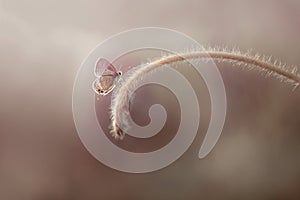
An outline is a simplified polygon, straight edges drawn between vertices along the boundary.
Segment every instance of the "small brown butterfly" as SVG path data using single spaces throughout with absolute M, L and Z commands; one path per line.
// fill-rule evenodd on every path
M 94 72 L 97 78 L 93 83 L 93 90 L 94 90 L 96 94 L 104 96 L 108 94 L 114 89 L 122 74 L 122 72 L 121 71 L 117 71 L 116 69 L 110 62 L 103 58 L 100 58 L 97 62 L 95 66 L 95 70 Z

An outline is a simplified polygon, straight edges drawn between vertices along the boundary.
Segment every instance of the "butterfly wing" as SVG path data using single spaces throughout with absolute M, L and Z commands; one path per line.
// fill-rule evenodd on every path
M 107 60 L 103 58 L 100 58 L 96 63 L 95 70 L 95 72 L 94 70 L 96 76 L 99 77 L 103 75 L 106 70 L 108 72 L 106 73 L 112 74 L 110 75 L 117 76 L 118 74 L 116 68 Z
M 99 78 L 98 78 L 93 82 L 92 87 L 93 89 L 96 94 L 99 94 L 99 91 L 97 90 L 101 89 L 99 83 Z

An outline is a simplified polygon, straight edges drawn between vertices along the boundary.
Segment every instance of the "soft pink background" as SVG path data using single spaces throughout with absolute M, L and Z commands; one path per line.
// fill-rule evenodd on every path
M 228 98 L 228 114 L 223 134 L 212 153 L 204 160 L 197 160 L 197 153 L 203 136 L 199 136 L 189 150 L 176 162 L 167 168 L 153 173 L 137 175 L 120 173 L 104 166 L 92 157 L 80 142 L 73 123 L 71 106 L 73 81 L 81 62 L 96 45 L 111 35 L 130 28 L 146 26 L 158 26 L 175 29 L 191 36 L 202 44 L 237 46 L 243 50 L 252 49 L 257 52 L 277 57 L 289 64 L 300 65 L 300 2 L 295 0 L 283 1 L 250 1 L 187 0 L 115 1 L 76 1 L 0 0 L 0 7 L 0 178 L 0 199 L 6 200 L 25 199 L 196 199 L 300 199 L 300 118 L 299 89 L 293 92 L 291 87 L 273 78 L 264 78 L 255 72 L 237 69 L 227 64 L 218 64 L 224 79 Z

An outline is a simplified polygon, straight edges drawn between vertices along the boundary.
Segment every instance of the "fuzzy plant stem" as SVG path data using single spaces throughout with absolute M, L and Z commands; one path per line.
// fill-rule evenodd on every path
M 170 64 L 180 62 L 191 59 L 205 60 L 210 59 L 216 60 L 222 62 L 228 62 L 234 64 L 244 65 L 245 67 L 250 69 L 255 68 L 268 74 L 274 76 L 290 83 L 296 87 L 300 84 L 300 76 L 297 72 L 296 67 L 292 69 L 289 68 L 276 61 L 272 61 L 271 57 L 267 58 L 265 57 L 261 57 L 257 55 L 253 56 L 247 53 L 243 54 L 238 51 L 216 50 L 212 50 L 206 51 L 198 51 L 180 54 L 178 55 L 171 55 L 164 57 L 158 59 L 143 65 L 134 68 L 130 70 L 129 75 L 123 78 L 118 85 L 114 92 L 112 96 L 111 113 L 111 133 L 114 138 L 118 139 L 122 139 L 128 126 L 127 120 L 130 116 L 128 103 L 134 87 L 139 80 L 141 80 L 144 75 L 160 67 Z

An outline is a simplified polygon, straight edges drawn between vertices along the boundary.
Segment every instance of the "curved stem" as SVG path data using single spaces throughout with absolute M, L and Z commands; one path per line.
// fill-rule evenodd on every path
M 225 62 L 238 63 L 245 65 L 247 67 L 256 67 L 256 68 L 267 72 L 294 84 L 297 87 L 300 83 L 300 77 L 298 73 L 297 75 L 296 69 L 290 70 L 285 66 L 280 64 L 272 63 L 270 57 L 269 59 L 261 58 L 258 56 L 253 56 L 246 54 L 242 54 L 238 52 L 234 52 L 218 51 L 211 50 L 206 52 L 201 51 L 191 52 L 183 54 L 175 55 L 170 55 L 159 59 L 138 67 L 132 69 L 129 76 L 122 80 L 114 92 L 112 97 L 111 112 L 112 128 L 111 132 L 113 136 L 117 139 L 121 139 L 125 136 L 123 131 L 127 126 L 127 120 L 126 120 L 129 116 L 128 104 L 132 88 L 133 88 L 137 81 L 141 79 L 144 75 L 155 69 L 168 64 L 179 62 L 190 59 L 212 59 L 221 61 Z

